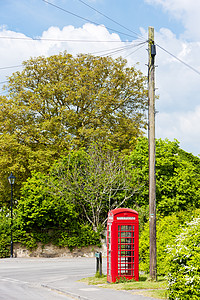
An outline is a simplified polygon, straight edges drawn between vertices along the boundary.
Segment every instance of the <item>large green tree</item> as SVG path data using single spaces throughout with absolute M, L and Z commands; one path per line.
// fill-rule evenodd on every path
M 200 158 L 197 157 L 180 149 L 178 141 L 173 141 L 157 139 L 156 143 L 156 194 L 157 210 L 161 213 L 165 215 L 182 210 L 185 210 L 200 207 Z M 142 138 L 138 143 L 135 149 L 130 156 L 130 163 L 134 165 L 137 175 L 144 184 L 143 188 L 134 196 L 134 201 L 139 204 L 137 205 L 144 206 L 148 205 L 149 200 L 148 191 L 149 186 L 148 171 L 149 166 L 148 151 L 148 141 L 146 138 Z
M 147 101 L 146 78 L 135 67 L 127 68 L 126 61 L 121 58 L 115 60 L 109 57 L 96 57 L 89 55 L 79 55 L 75 57 L 66 53 L 61 53 L 47 58 L 41 57 L 31 59 L 25 62 L 23 71 L 14 73 L 9 79 L 6 88 L 8 92 L 7 96 L 0 98 L 0 149 L 1 153 L 0 162 L 0 175 L 1 179 L 0 186 L 1 204 L 7 197 L 7 187 L 5 181 L 11 169 L 17 175 L 19 186 L 30 174 L 32 170 L 41 171 L 47 171 L 53 160 L 59 157 L 73 145 L 77 147 L 86 146 L 95 141 L 101 141 L 119 150 L 130 149 L 134 146 L 137 139 L 141 134 L 146 125 L 145 116 Z
M 126 205 L 128 200 L 132 198 L 134 194 L 141 187 L 141 183 L 137 181 L 137 176 L 132 177 L 132 170 L 134 166 L 128 166 L 128 160 L 118 152 L 107 149 L 103 149 L 99 146 L 95 145 L 91 145 L 87 150 L 81 149 L 72 151 L 67 155 L 54 164 L 50 172 L 48 182 L 45 184 L 48 186 L 49 192 L 57 197 L 58 195 L 66 201 L 74 204 L 75 205 L 80 218 L 85 222 L 89 222 L 95 231 L 100 226 L 104 227 L 107 219 L 107 215 L 109 210 Z
M 30 178 L 22 185 L 21 192 L 21 196 L 17 206 L 13 211 L 13 224 L 12 228 L 14 245 L 16 243 L 20 243 L 28 248 L 36 248 L 39 241 L 44 245 L 50 243 L 63 247 L 67 246 L 71 249 L 75 247 L 79 247 L 91 245 L 100 245 L 100 233 L 93 231 L 92 226 L 81 219 L 74 203 L 63 197 L 61 197 L 59 193 L 56 195 L 50 192 L 47 183 L 49 179 L 47 175 L 42 174 L 38 172 L 34 172 Z M 0 258 L 9 256 L 10 250 L 11 221 L 9 209 L 1 210 L 0 208 Z

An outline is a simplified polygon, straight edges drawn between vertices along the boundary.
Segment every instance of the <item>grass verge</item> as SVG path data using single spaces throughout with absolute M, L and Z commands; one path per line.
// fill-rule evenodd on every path
M 108 288 L 118 290 L 125 290 L 130 292 L 133 294 L 141 295 L 145 296 L 152 297 L 159 299 L 167 299 L 166 291 L 167 285 L 167 284 L 166 280 L 162 277 L 158 277 L 158 281 L 150 281 L 147 276 L 140 276 L 140 277 L 139 281 L 125 281 L 117 283 L 107 283 L 107 276 L 105 275 L 99 276 L 97 273 L 97 276 L 85 278 L 80 281 L 84 282 L 89 285 L 97 285 L 103 288 Z

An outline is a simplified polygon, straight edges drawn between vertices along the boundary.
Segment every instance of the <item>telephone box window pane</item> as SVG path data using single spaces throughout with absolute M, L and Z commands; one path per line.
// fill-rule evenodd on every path
M 121 225 L 121 231 L 131 231 L 131 227 L 133 226 L 129 225 Z
M 121 232 L 121 236 L 124 237 L 131 237 L 131 232 Z
M 126 241 L 127 244 L 131 244 L 132 239 L 131 238 L 127 238 Z

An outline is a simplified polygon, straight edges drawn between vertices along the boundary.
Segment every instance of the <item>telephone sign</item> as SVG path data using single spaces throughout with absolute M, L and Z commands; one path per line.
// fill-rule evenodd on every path
M 116 282 L 117 278 L 124 277 L 128 279 L 132 279 L 139 280 L 139 229 L 138 212 L 131 209 L 122 208 L 112 210 L 108 213 L 107 232 L 107 282 Z

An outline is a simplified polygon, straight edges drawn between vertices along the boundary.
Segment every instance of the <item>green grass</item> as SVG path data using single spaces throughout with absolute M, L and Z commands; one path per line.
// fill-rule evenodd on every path
M 132 281 L 134 280 L 115 283 L 107 283 L 107 276 L 105 275 L 99 276 L 99 274 L 97 274 L 97 276 L 85 278 L 81 280 L 81 281 L 86 283 L 90 285 L 96 285 L 100 286 L 104 288 L 108 288 L 118 290 L 126 290 L 132 293 L 133 294 L 138 294 L 159 299 L 167 299 L 166 292 L 167 283 L 165 279 L 162 277 L 158 277 L 157 281 L 150 281 L 147 276 L 140 276 L 140 277 L 139 281 Z

